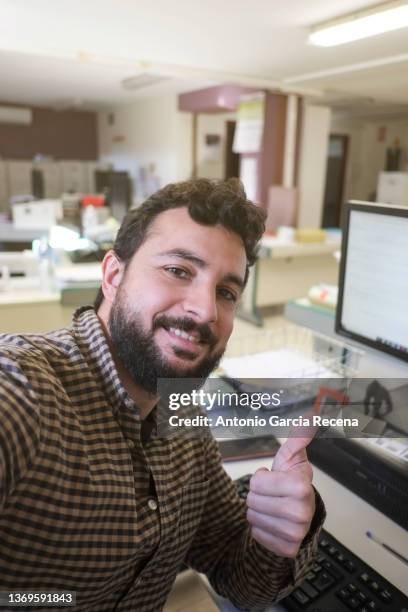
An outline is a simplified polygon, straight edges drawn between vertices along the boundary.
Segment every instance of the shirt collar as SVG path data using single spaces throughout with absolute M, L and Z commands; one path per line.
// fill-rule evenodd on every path
M 88 364 L 95 372 L 96 376 L 99 380 L 106 396 L 116 412 L 120 405 L 125 404 L 128 408 L 133 409 L 139 419 L 138 409 L 135 403 L 126 390 L 121 381 L 119 376 L 101 323 L 93 307 L 89 306 L 85 306 L 76 310 L 73 317 L 72 330 L 79 348 L 81 352 L 84 356 Z

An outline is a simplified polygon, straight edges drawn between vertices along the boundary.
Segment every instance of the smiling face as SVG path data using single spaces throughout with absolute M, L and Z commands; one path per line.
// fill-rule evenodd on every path
M 239 236 L 220 225 L 206 226 L 196 223 L 190 216 L 186 207 L 168 210 L 158 215 L 149 228 L 147 237 L 133 256 L 125 271 L 112 252 L 104 265 L 104 275 L 111 285 L 115 286 L 115 260 L 117 265 L 116 288 L 113 293 L 109 316 L 109 329 L 113 346 L 132 380 L 150 392 L 155 391 L 156 378 L 195 377 L 206 377 L 217 364 L 223 353 L 231 333 L 238 300 L 243 288 L 247 261 L 244 246 Z

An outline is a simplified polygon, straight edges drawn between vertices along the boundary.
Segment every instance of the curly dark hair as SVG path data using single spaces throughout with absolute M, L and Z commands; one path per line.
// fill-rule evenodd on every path
M 240 236 L 246 252 L 247 266 L 245 277 L 245 283 L 248 277 L 249 267 L 255 263 L 257 255 L 257 245 L 265 229 L 265 213 L 263 209 L 257 206 L 247 199 L 243 185 L 239 179 L 215 180 L 200 178 L 177 183 L 169 184 L 152 195 L 139 207 L 128 212 L 119 229 L 113 248 L 116 255 L 127 266 L 135 253 L 148 236 L 148 231 L 154 220 L 161 213 L 172 208 L 187 207 L 191 218 L 199 224 L 212 226 L 219 224 Z M 95 310 L 99 309 L 103 299 L 103 294 L 100 288 L 94 304 Z

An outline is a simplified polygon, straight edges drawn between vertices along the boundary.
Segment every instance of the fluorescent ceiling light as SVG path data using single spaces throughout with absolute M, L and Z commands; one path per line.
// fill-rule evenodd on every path
M 124 89 L 129 90 L 135 90 L 144 88 L 149 86 L 154 85 L 169 79 L 170 77 L 165 76 L 161 76 L 157 74 L 148 74 L 141 74 L 131 77 L 122 80 L 121 84 Z
M 408 1 L 397 1 L 384 3 L 366 10 L 355 12 L 339 19 L 324 23 L 315 27 L 309 36 L 309 42 L 315 45 L 322 46 L 335 46 L 387 32 L 403 28 L 408 26 Z

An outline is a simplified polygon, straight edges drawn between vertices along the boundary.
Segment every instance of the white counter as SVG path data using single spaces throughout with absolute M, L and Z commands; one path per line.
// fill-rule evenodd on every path
M 262 237 L 259 258 L 251 269 L 248 283 L 243 296 L 239 316 L 257 324 L 262 325 L 262 319 L 259 308 L 285 304 L 289 301 L 301 297 L 306 294 L 311 286 L 321 283 L 332 284 L 337 284 L 339 266 L 334 254 L 339 250 L 339 241 L 328 241 L 321 243 L 286 243 L 273 237 Z
M 62 291 L 45 286 L 41 287 L 38 277 L 29 278 L 12 278 L 7 283 L 7 290 L 3 290 L 0 278 L 0 333 L 31 333 L 44 332 L 70 325 L 74 310 L 80 305 L 93 302 L 93 295 L 96 294 L 98 283 L 91 284 L 91 289 L 86 285 L 87 294 L 79 287 Z M 66 294 L 75 293 L 79 294 L 74 299 L 66 300 Z M 81 300 L 83 294 L 85 301 Z

